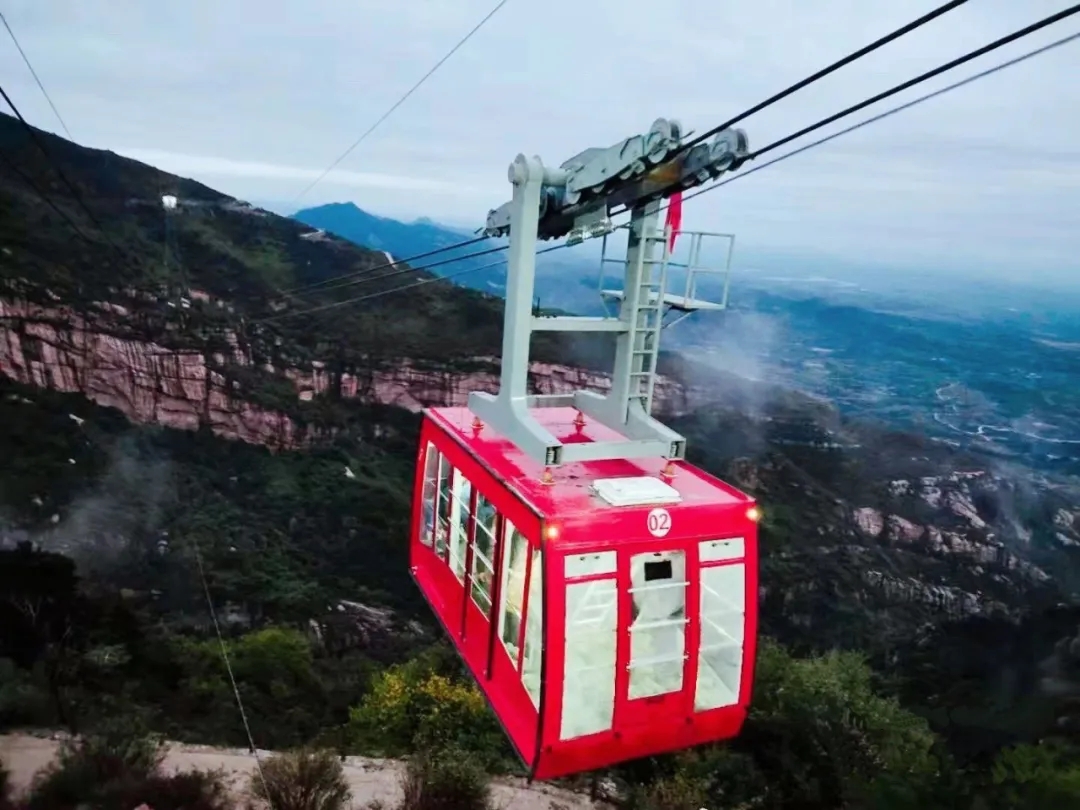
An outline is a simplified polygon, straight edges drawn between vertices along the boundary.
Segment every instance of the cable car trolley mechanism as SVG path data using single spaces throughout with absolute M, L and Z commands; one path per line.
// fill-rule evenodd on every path
M 500 389 L 497 395 L 473 392 L 466 408 L 432 408 L 424 412 L 414 493 L 410 564 L 416 582 L 473 675 L 533 778 L 548 779 L 735 736 L 745 720 L 751 695 L 757 624 L 757 505 L 748 495 L 685 462 L 685 439 L 650 415 L 664 308 L 686 313 L 719 305 L 666 293 L 669 233 L 658 227 L 660 200 L 675 190 L 691 187 L 739 166 L 748 151 L 742 130 L 723 131 L 710 143 L 683 150 L 679 125 L 660 119 L 649 132 L 606 149 L 589 149 L 554 170 L 520 154 L 508 170 L 514 198 L 488 215 L 488 235 L 510 235 Z M 532 307 L 537 238 L 583 239 L 611 232 L 610 211 L 619 204 L 632 212 L 618 318 L 535 316 Z M 530 334 L 541 330 L 613 332 L 618 342 L 610 392 L 529 396 L 527 384 Z

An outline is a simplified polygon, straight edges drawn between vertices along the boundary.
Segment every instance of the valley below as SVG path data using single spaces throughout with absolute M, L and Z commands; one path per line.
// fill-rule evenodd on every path
M 404 266 L 392 281 L 380 277 L 388 246 L 462 238 L 372 217 L 363 220 L 370 248 L 244 204 L 190 180 L 49 136 L 50 149 L 109 223 L 123 260 L 103 240 L 78 244 L 24 182 L 0 178 L 0 622 L 0 729 L 107 729 L 116 719 L 185 745 L 243 746 L 249 734 L 268 750 L 315 745 L 344 752 L 350 780 L 369 767 L 434 745 L 503 776 L 521 773 L 497 724 L 451 650 L 409 574 L 407 546 L 420 409 L 465 403 L 469 391 L 497 388 L 502 300 Z M 951 318 L 747 284 L 731 312 L 689 319 L 667 333 L 656 398 L 657 413 L 688 439 L 689 460 L 752 494 L 762 506 L 759 604 L 762 640 L 752 716 L 735 742 L 610 770 L 623 800 L 654 810 L 713 808 L 981 806 L 955 803 L 994 794 L 997 773 L 1020 792 L 1033 789 L 1009 759 L 1041 761 L 1050 794 L 1077 774 L 1068 761 L 1080 739 L 1080 489 L 1075 445 L 1080 427 L 1075 340 L 1067 322 Z M 607 388 L 612 345 L 550 334 L 534 342 L 530 384 L 536 394 Z M 43 742 L 8 735 L 0 756 L 26 777 L 19 757 L 42 757 Z M 172 214 L 144 203 L 163 188 L 185 203 Z M 27 170 L 44 179 L 51 168 L 26 145 Z M 515 806 L 532 806 L 506 781 L 497 790 Z M 675 786 L 689 790 L 682 805 L 658 800 Z M 865 798 L 906 792 L 890 806 Z M 250 729 L 235 711 L 237 695 L 248 709 Z M 15 126 L 0 116 L 0 136 Z

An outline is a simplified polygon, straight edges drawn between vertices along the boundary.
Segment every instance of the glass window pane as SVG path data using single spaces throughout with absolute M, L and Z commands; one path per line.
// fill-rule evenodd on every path
M 490 615 L 492 587 L 494 576 L 493 566 L 495 543 L 495 527 L 498 513 L 482 493 L 477 493 L 476 524 L 471 573 L 472 587 L 472 598 L 477 605 L 486 615 Z
M 439 479 L 437 513 L 437 521 L 435 541 L 435 550 L 439 557 L 445 560 L 448 546 L 450 522 L 451 486 L 451 480 L 453 473 L 453 469 L 445 456 L 441 456 L 439 468 Z
M 612 729 L 615 694 L 617 629 L 617 582 L 613 579 L 566 584 L 565 664 L 560 739 L 567 740 Z
M 524 582 L 528 545 L 527 541 L 509 520 L 505 520 L 506 550 L 503 557 L 501 576 L 501 605 L 499 627 L 499 635 L 516 669 L 519 656 L 518 640 L 524 593 Z
M 433 444 L 429 442 L 425 452 L 424 475 L 422 502 L 422 516 L 420 530 L 420 539 L 424 546 L 431 547 L 433 543 L 435 514 L 435 506 L 438 483 L 438 468 L 440 455 Z
M 489 533 L 494 537 L 496 530 L 496 521 L 498 514 L 496 508 L 482 495 L 478 494 L 477 503 L 477 512 L 476 517 L 479 524 L 486 528 Z
M 604 574 L 614 574 L 617 566 L 616 552 L 612 551 L 596 552 L 577 555 L 568 555 L 565 559 L 564 565 L 565 577 L 569 579 Z
M 471 491 L 471 483 L 459 471 L 455 471 L 450 521 L 451 527 L 448 561 L 452 570 L 460 582 L 464 583 L 464 577 L 469 523 Z
M 522 679 L 526 689 L 535 707 L 539 707 L 541 679 L 541 660 L 543 625 L 543 567 L 541 550 L 533 548 L 530 565 L 528 598 L 526 602 L 526 624 L 522 673 Z
M 700 568 L 701 599 L 700 604 L 701 642 L 695 696 L 695 710 L 702 711 L 736 704 L 739 697 L 742 669 L 745 613 L 745 565 L 741 563 Z
M 685 639 L 686 617 L 686 578 L 685 553 L 681 551 L 637 554 L 631 557 L 631 581 L 632 619 L 630 629 L 630 657 L 629 700 L 638 699 L 677 691 L 682 688 L 684 662 L 686 658 Z

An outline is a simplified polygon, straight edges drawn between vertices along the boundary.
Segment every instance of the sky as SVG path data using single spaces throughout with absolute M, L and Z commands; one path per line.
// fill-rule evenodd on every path
M 479 226 L 489 210 L 511 197 L 506 168 L 518 152 L 537 154 L 554 166 L 589 146 L 609 146 L 667 116 L 701 132 L 940 4 L 941 0 L 760 0 L 750 5 L 701 0 L 546 0 L 512 0 L 332 173 L 298 201 L 295 197 L 490 10 L 496 0 L 155 0 L 0 0 L 4 13 L 77 142 L 138 159 L 281 212 L 333 201 L 350 201 L 377 214 L 407 220 L 423 216 L 460 226 Z M 948 271 L 1047 284 L 1080 283 L 1080 95 L 1080 40 L 687 202 L 683 227 L 737 233 L 740 254 L 797 266 L 803 256 L 867 268 L 867 273 Z M 1065 0 L 974 0 L 743 122 L 752 149 L 1067 6 Z M 32 124 L 62 134 L 62 129 L 7 36 L 0 30 L 0 76 L 6 89 Z M 863 118 L 1080 29 L 1080 14 L 863 112 Z

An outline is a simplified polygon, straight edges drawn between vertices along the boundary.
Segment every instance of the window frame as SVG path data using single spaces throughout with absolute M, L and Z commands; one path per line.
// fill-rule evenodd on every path
M 465 587 L 468 569 L 468 559 L 472 521 L 471 507 L 475 488 L 471 480 L 458 469 L 454 468 L 454 474 L 451 486 L 451 498 L 446 563 L 460 584 Z M 455 565 L 454 556 L 460 553 L 460 558 L 456 560 L 461 566 L 460 573 Z M 468 498 L 461 497 L 467 492 Z M 460 549 L 456 548 L 460 539 Z
M 620 602 L 622 598 L 617 550 L 606 550 L 561 555 L 555 558 L 563 564 L 563 611 L 561 671 L 558 676 L 561 692 L 559 699 L 561 705 L 558 735 L 560 742 L 572 741 L 598 734 L 612 733 L 615 728 L 617 707 L 619 703 L 618 690 L 620 666 Z M 566 725 L 567 689 L 580 688 L 581 679 L 575 675 L 584 670 L 567 671 L 571 658 L 571 644 L 579 644 L 582 637 L 587 638 L 603 634 L 605 644 L 610 643 L 610 655 L 601 668 L 605 676 L 601 681 L 610 685 L 610 694 L 594 695 L 595 700 L 602 699 L 609 703 L 605 727 L 568 735 Z M 586 598 L 582 605 L 587 606 L 595 596 L 589 596 L 591 586 L 602 586 L 601 596 L 610 598 L 599 615 L 601 619 L 608 619 L 600 628 L 571 632 L 571 628 L 588 628 L 588 623 L 570 624 L 574 616 L 571 612 L 571 593 L 583 588 L 582 594 Z
M 499 523 L 502 516 L 496 507 L 477 487 L 473 488 L 473 526 L 469 551 L 470 555 L 468 572 L 470 584 L 469 597 L 479 610 L 491 619 L 492 609 L 495 604 L 494 594 L 497 569 L 496 565 Z M 478 556 L 489 575 L 486 590 L 479 588 L 479 593 L 487 600 L 485 605 L 477 598 L 478 567 L 477 562 Z M 481 500 L 493 512 L 492 527 L 490 531 L 480 516 Z M 478 541 L 482 534 L 490 539 L 490 550 L 486 553 L 478 548 Z
M 436 556 L 449 566 L 450 523 L 453 492 L 453 480 L 456 469 L 445 453 L 440 453 L 440 459 L 436 509 L 436 522 L 433 549 Z M 442 547 L 440 550 L 440 540 L 443 536 L 445 522 L 445 539 L 442 539 Z M 446 475 L 444 480 L 444 471 Z
M 525 620 L 525 606 L 531 558 L 530 551 L 532 546 L 527 535 L 520 531 L 509 518 L 504 517 L 502 539 L 504 546 L 501 564 L 499 605 L 497 631 L 498 638 L 511 661 L 514 670 L 520 675 L 522 651 L 521 643 Z M 516 652 L 512 651 L 506 637 L 508 615 L 510 588 L 514 581 L 520 581 L 521 585 L 518 599 L 521 611 L 517 614 L 518 624 L 514 642 L 517 646 Z M 513 552 L 516 538 L 520 538 L 521 545 L 525 556 L 524 569 L 519 580 L 511 575 L 514 559 Z
M 543 687 L 544 617 L 544 608 L 543 590 L 545 577 L 543 567 L 545 555 L 541 546 L 528 543 L 529 554 L 524 582 L 524 590 L 521 625 L 519 629 L 519 643 L 520 659 L 518 669 L 521 680 L 535 708 L 539 709 L 541 695 Z M 532 649 L 536 657 L 537 667 L 541 670 L 537 673 L 536 694 L 532 693 L 526 680 L 526 663 L 531 661 L 530 650 L 530 642 L 536 646 Z M 539 602 L 534 611 L 534 596 Z M 537 576 L 537 586 L 533 587 L 534 576 Z M 535 634 L 529 631 L 535 626 Z M 533 616 L 538 616 L 534 623 Z M 540 569 L 534 574 L 536 568 Z
M 437 519 L 437 505 L 439 494 L 439 472 L 443 454 L 432 441 L 428 440 L 426 446 L 423 464 L 423 477 L 421 489 L 421 518 L 419 528 L 419 541 L 425 548 L 434 549 L 435 531 Z M 429 509 L 431 517 L 429 522 L 427 517 Z
M 747 562 L 745 538 L 741 535 L 697 540 L 698 554 L 697 578 L 699 595 L 696 609 L 700 626 L 697 643 L 697 665 L 693 677 L 693 710 L 695 714 L 725 709 L 738 704 L 742 698 L 742 677 L 746 664 L 746 622 L 747 618 L 746 571 Z M 715 611 L 707 613 L 705 609 L 707 594 L 711 593 L 715 598 L 723 600 L 722 596 L 705 584 L 706 572 L 729 567 L 738 571 L 738 578 L 744 589 L 741 610 L 730 612 L 741 617 L 739 639 L 732 638 L 733 648 L 738 650 L 738 682 L 734 691 L 734 700 L 729 703 L 699 707 L 700 690 L 703 667 L 707 666 L 716 671 L 707 661 L 706 655 L 728 645 L 706 646 L 705 624 L 707 617 L 716 615 Z M 709 547 L 709 557 L 702 553 Z M 716 628 L 724 635 L 729 635 L 721 628 Z

